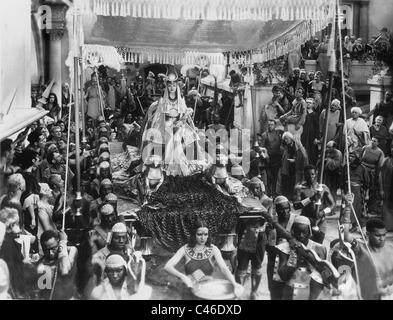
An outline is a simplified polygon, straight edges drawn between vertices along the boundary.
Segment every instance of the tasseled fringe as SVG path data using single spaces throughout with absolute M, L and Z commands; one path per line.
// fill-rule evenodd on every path
M 292 20 L 324 20 L 334 5 L 335 0 L 276 0 L 272 1 L 252 0 L 173 0 L 169 1 L 155 0 L 90 0 L 92 4 L 92 10 L 96 15 L 111 16 L 130 16 L 136 18 L 153 18 L 197 20 L 201 19 L 208 20 L 255 20 L 268 21 L 273 19 Z M 90 10 L 89 6 L 84 5 L 83 11 Z
M 299 0 L 305 5 L 312 3 L 320 6 L 318 7 L 287 7 L 279 6 L 284 2 L 290 2 L 285 0 L 276 0 L 275 8 L 271 7 L 260 10 L 256 10 L 254 16 L 262 16 L 262 19 L 273 16 L 278 17 L 283 20 L 305 20 L 288 33 L 264 45 L 263 47 L 251 50 L 251 57 L 248 59 L 248 52 L 229 52 L 224 55 L 229 58 L 229 64 L 240 64 L 244 65 L 251 61 L 253 63 L 261 63 L 278 58 L 289 53 L 294 50 L 299 49 L 301 45 L 308 41 L 315 34 L 325 28 L 333 21 L 335 4 L 335 0 Z
M 137 48 L 121 47 L 116 47 L 116 49 L 119 54 L 124 60 L 124 62 L 133 63 L 144 61 L 144 62 L 148 61 L 150 63 L 173 64 L 180 64 L 199 65 L 201 57 L 203 57 L 211 64 L 218 64 L 225 65 L 226 61 L 224 55 L 221 53 L 207 53 L 191 51 L 186 51 L 182 52 L 176 51 L 168 51 L 156 49 Z
M 85 65 L 89 65 L 93 58 L 98 57 L 98 64 L 103 64 L 116 70 L 120 71 L 122 65 L 128 58 L 125 52 L 119 52 L 115 48 L 110 46 L 94 45 L 83 45 L 83 61 Z
M 237 64 L 248 65 L 251 63 L 261 63 L 272 60 L 285 55 L 292 51 L 300 48 L 300 46 L 306 42 L 319 31 L 326 27 L 332 20 L 325 17 L 324 21 L 320 21 L 316 24 L 311 21 L 304 21 L 288 33 L 268 43 L 261 48 L 256 49 L 246 52 L 230 52 L 225 54 L 225 57 L 229 56 L 229 64 Z

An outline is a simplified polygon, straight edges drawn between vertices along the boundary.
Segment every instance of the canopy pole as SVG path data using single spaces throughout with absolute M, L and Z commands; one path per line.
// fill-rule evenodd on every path
M 78 74 L 79 58 L 74 56 L 74 71 L 75 93 L 75 124 L 76 128 L 75 133 L 75 141 L 76 151 L 75 155 L 76 165 L 76 191 L 75 189 L 76 197 L 76 202 L 75 204 L 76 208 L 76 212 L 75 216 L 81 216 L 80 207 L 80 200 L 82 199 L 80 185 L 81 187 L 81 179 L 80 156 L 80 129 L 79 106 L 79 79 Z
M 193 113 L 192 118 L 192 119 L 194 122 L 196 110 L 198 98 L 200 88 L 201 80 L 203 78 L 201 78 L 203 70 L 202 67 L 199 74 L 199 79 L 197 89 L 197 94 L 195 100 Z
M 68 180 L 69 156 L 70 136 L 71 120 L 72 100 L 71 98 L 68 105 L 69 107 L 68 117 L 67 138 L 67 142 L 66 155 L 67 153 L 66 162 L 66 169 L 64 183 L 65 183 L 64 192 L 63 207 L 62 228 L 63 233 L 65 229 L 65 223 L 67 196 Z M 70 93 L 71 92 L 72 93 L 74 91 L 72 87 L 74 83 L 71 83 Z
M 329 112 L 330 105 L 332 100 L 333 80 L 334 74 L 336 71 L 336 33 L 337 13 L 334 9 L 334 17 L 332 29 L 331 34 L 331 39 L 329 45 L 330 56 L 329 69 L 329 79 L 328 98 L 328 102 L 325 109 L 324 133 L 324 135 L 322 142 L 322 156 L 321 163 L 320 180 L 320 184 L 324 183 L 323 182 L 324 172 L 326 153 L 326 149 L 328 134 Z
M 82 45 L 80 49 L 81 51 L 81 58 L 79 59 L 80 65 L 80 74 L 81 72 L 80 79 L 80 87 L 81 107 L 82 127 L 82 141 L 83 143 L 87 143 L 86 134 L 85 112 L 85 105 L 84 92 L 84 88 L 83 84 L 84 84 L 85 73 L 83 59 L 83 48 Z
M 82 198 L 81 193 L 81 179 L 80 156 L 80 122 L 79 111 L 80 103 L 79 98 L 80 96 L 79 76 L 79 54 L 80 48 L 75 45 L 74 52 L 74 76 L 75 108 L 75 144 L 76 150 L 75 154 L 76 168 L 76 178 L 75 201 L 74 205 L 76 210 L 75 217 L 81 216 L 81 202 Z M 78 41 L 77 27 L 78 19 L 78 15 L 77 8 L 74 7 L 73 24 L 74 22 L 74 41 Z

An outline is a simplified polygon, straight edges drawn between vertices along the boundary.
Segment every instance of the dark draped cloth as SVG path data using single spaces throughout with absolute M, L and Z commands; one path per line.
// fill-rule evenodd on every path
M 305 122 L 303 126 L 303 131 L 301 137 L 301 141 L 307 153 L 309 162 L 311 164 L 316 165 L 318 158 L 318 145 L 314 144 L 314 140 L 319 138 L 319 117 L 317 112 L 312 112 L 307 114 Z
M 205 220 L 209 228 L 209 234 L 212 236 L 223 233 L 230 233 L 236 224 L 238 216 L 241 212 L 241 208 L 236 198 L 225 195 L 218 190 L 212 185 L 204 181 L 201 174 L 197 174 L 192 176 L 168 176 L 162 185 L 156 192 L 151 195 L 149 204 L 144 206 L 137 214 L 142 225 L 145 230 L 150 233 L 159 244 L 169 251 L 174 252 L 187 243 L 191 234 L 194 223 L 197 218 Z

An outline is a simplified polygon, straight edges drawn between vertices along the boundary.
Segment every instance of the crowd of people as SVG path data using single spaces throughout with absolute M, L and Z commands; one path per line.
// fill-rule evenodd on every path
M 344 195 L 346 191 L 345 150 L 345 136 L 347 136 L 352 172 L 350 173 L 352 185 L 363 167 L 362 177 L 355 186 L 362 186 L 355 200 L 356 214 L 362 222 L 366 216 L 382 216 L 382 204 L 389 201 L 385 196 L 383 184 L 386 174 L 386 166 L 391 156 L 393 108 L 392 95 L 390 91 L 386 91 L 383 100 L 363 115 L 363 110 L 357 106 L 355 91 L 349 86 L 349 81 L 344 78 L 344 96 L 339 85 L 333 84 L 332 100 L 329 106 L 326 82 L 322 80 L 318 71 L 314 74 L 296 69 L 285 86 L 274 86 L 272 102 L 263 107 L 260 116 L 261 132 L 258 138 L 258 147 L 267 150 L 259 159 L 259 169 L 271 195 L 284 195 L 292 199 L 295 185 L 303 181 L 302 170 L 308 163 L 321 168 L 323 142 L 326 138 L 326 152 L 324 160 L 323 180 L 336 200 L 338 188 Z M 386 222 L 390 221 L 387 210 L 383 210 Z M 344 111 L 351 115 L 344 124 Z M 347 111 L 342 110 L 345 98 Z
M 110 91 L 103 91 L 104 102 L 99 98 L 97 76 L 93 74 L 85 89 L 87 111 L 84 128 L 80 128 L 80 149 L 76 150 L 76 127 L 72 110 L 73 98 L 69 91 L 68 83 L 63 85 L 62 107 L 60 106 L 54 93 L 36 100 L 36 105 L 50 111 L 45 117 L 25 128 L 14 141 L 8 138 L 1 142 L 1 197 L 0 201 L 1 241 L 1 294 L 3 298 L 20 299 L 148 299 L 152 288 L 144 284 L 145 264 L 143 257 L 131 246 L 130 227 L 117 211 L 117 197 L 113 192 L 111 173 L 109 143 L 117 128 L 110 120 L 106 121 L 104 111 L 110 107 Z M 78 158 L 82 181 L 78 187 L 77 170 Z M 126 113 L 122 119 L 126 123 L 130 122 Z M 101 111 L 101 103 L 105 106 Z M 79 199 L 78 192 L 83 195 Z
M 389 43 L 391 40 L 391 35 L 387 28 L 382 28 L 378 35 L 371 37 L 370 41 L 367 43 L 361 38 L 354 35 L 342 35 L 342 48 L 344 68 L 344 73 L 345 77 L 351 77 L 352 73 L 351 74 L 352 61 L 378 61 L 381 54 L 384 54 L 388 52 Z M 301 47 L 301 59 L 306 60 L 317 60 L 317 65 L 322 66 L 326 60 L 326 56 L 329 44 L 329 37 L 325 36 L 322 42 L 318 37 L 311 39 Z M 340 45 L 337 42 L 337 47 Z
M 201 107 L 203 103 L 196 87 L 189 86 L 185 79 L 169 74 L 162 82 L 149 72 L 144 85 L 140 77 L 129 87 L 122 85 L 122 79 L 114 79 L 101 72 L 93 74 L 84 87 L 86 112 L 84 127 L 80 128 L 80 141 L 76 144 L 77 128 L 72 111 L 73 99 L 67 83 L 63 85 L 61 107 L 53 93 L 41 102 L 34 95 L 34 102 L 49 111 L 46 117 L 28 127 L 14 140 L 5 139 L 1 143 L 0 256 L 1 297 L 16 299 L 149 299 L 152 288 L 145 284 L 146 263 L 141 253 L 135 250 L 135 229 L 117 209 L 118 198 L 113 188 L 110 143 L 114 139 L 138 148 L 147 143 L 163 144 L 165 152 L 161 158 L 153 153 L 145 162 L 130 163 L 130 188 L 135 191 L 140 205 L 144 207 L 169 175 L 188 176 L 207 169 L 204 164 L 197 165 L 185 157 L 185 148 L 194 144 L 196 152 L 205 154 L 205 146 L 198 146 L 197 130 L 192 121 L 193 105 Z M 266 251 L 268 260 L 267 278 L 271 299 L 311 299 L 345 296 L 345 290 L 332 294 L 332 284 L 318 264 L 312 263 L 304 252 L 311 249 L 321 261 L 329 258 L 324 243 L 327 226 L 326 217 L 335 214 L 341 202 L 340 220 L 345 226 L 346 240 L 361 227 L 369 234 L 368 246 L 379 253 L 377 271 L 391 267 L 384 259 L 391 260 L 391 245 L 383 243 L 387 231 L 393 231 L 393 105 L 391 91 L 366 116 L 357 105 L 355 93 L 346 78 L 343 93 L 340 78 L 335 76 L 330 97 L 328 80 L 320 71 L 307 73 L 296 66 L 284 84 L 273 86 L 271 103 L 261 107 L 259 118 L 261 130 L 251 142 L 250 159 L 243 159 L 240 151 L 212 167 L 207 176 L 212 185 L 225 195 L 242 199 L 251 197 L 259 203 L 256 213 L 245 217 L 237 224 L 234 245 L 226 248 L 212 244 L 211 227 L 199 219 L 194 227 L 188 244 L 180 249 L 164 268 L 190 287 L 212 275 L 216 264 L 234 288 L 237 296 L 241 295 L 251 261 L 251 299 L 258 299 L 258 289 L 263 275 L 262 264 Z M 217 131 L 228 127 L 227 117 L 234 102 L 226 102 L 232 95 L 223 95 L 217 105 L 208 105 L 203 126 Z M 161 124 L 173 129 L 164 144 L 159 137 L 146 136 L 147 128 L 162 130 Z M 369 299 L 391 294 L 386 288 L 387 280 L 382 287 L 376 285 Z M 242 81 L 242 76 L 231 72 L 232 87 Z M 175 264 L 185 259 L 185 275 L 175 269 Z M 361 255 L 364 244 L 351 241 L 356 253 Z M 349 177 L 346 169 L 345 144 L 349 147 Z M 249 161 L 250 172 L 245 173 L 240 165 L 241 161 Z M 344 124 L 344 100 L 351 116 Z M 335 274 L 338 262 L 333 261 L 331 273 Z M 146 101 L 142 99 L 141 90 L 148 92 Z M 231 269 L 224 262 L 224 258 L 229 258 Z M 363 297 L 368 289 L 361 284 Z M 80 185 L 76 174 L 80 166 Z M 243 107 L 243 96 L 238 106 Z

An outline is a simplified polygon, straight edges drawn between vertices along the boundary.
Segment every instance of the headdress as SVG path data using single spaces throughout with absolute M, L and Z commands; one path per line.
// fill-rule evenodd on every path
M 40 189 L 40 194 L 43 195 L 48 196 L 52 195 L 52 190 L 47 183 L 39 183 Z
M 336 99 L 334 99 L 331 103 L 331 105 L 335 105 L 336 107 L 341 108 L 341 104 L 340 100 Z
M 284 196 L 277 196 L 274 201 L 274 205 L 283 204 L 283 203 L 287 203 L 290 201 Z
M 110 159 L 110 153 L 105 151 L 99 156 L 99 161 L 107 161 L 105 160 Z
M 111 180 L 106 178 L 107 179 L 103 179 L 100 184 L 100 186 L 107 185 L 112 185 L 112 184 Z
M 260 186 L 263 192 L 265 192 L 265 187 L 263 181 L 257 177 L 253 177 L 250 181 L 250 185 L 254 186 L 254 187 L 256 186 Z
M 100 163 L 99 167 L 100 171 L 102 169 L 109 169 L 110 167 L 110 165 L 108 161 L 104 161 Z
M 293 141 L 294 141 L 294 137 L 290 132 L 286 131 L 286 133 L 285 131 L 282 137 L 283 140 L 285 137 L 286 137 Z
M 295 217 L 293 224 L 300 224 L 307 225 L 309 227 L 310 231 L 310 233 L 312 232 L 311 229 L 311 223 L 309 219 L 310 218 L 308 218 L 304 216 L 299 215 Z
M 117 254 L 113 254 L 113 255 L 108 256 L 105 262 L 105 266 L 108 268 L 114 268 L 127 267 L 126 261 L 125 261 L 123 257 Z
M 127 232 L 127 228 L 125 224 L 120 222 L 113 225 L 113 226 L 111 230 L 112 233 L 125 233 Z
M 118 199 L 118 198 L 114 193 L 110 193 L 105 196 L 105 200 L 110 201 L 117 201 Z
M 103 215 L 109 215 L 114 213 L 114 209 L 112 205 L 110 204 L 104 204 L 100 209 L 100 214 Z

